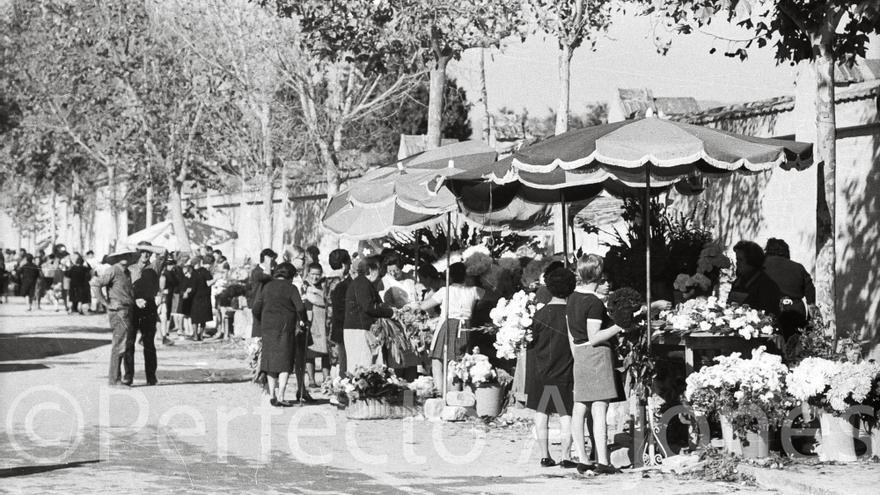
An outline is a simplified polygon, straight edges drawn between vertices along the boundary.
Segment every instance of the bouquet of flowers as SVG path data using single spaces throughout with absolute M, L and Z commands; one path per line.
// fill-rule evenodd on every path
M 724 253 L 721 247 L 712 242 L 705 244 L 698 258 L 697 265 L 698 273 L 707 274 L 713 273 L 717 270 L 722 270 L 730 267 L 731 263 L 729 259 Z
M 416 352 L 409 335 L 403 325 L 397 320 L 390 318 L 378 318 L 370 329 L 370 333 L 374 338 L 375 347 L 385 347 L 389 349 L 392 358 L 397 362 L 403 362 L 405 354 Z
M 632 328 L 635 323 L 635 318 L 634 314 L 642 307 L 644 299 L 638 292 L 630 288 L 621 288 L 611 293 L 606 300 L 606 304 L 608 308 L 609 314 L 615 324 L 623 328 L 628 329 Z
M 857 363 L 832 361 L 824 358 L 808 357 L 793 369 L 786 382 L 790 392 L 796 399 L 830 413 L 839 414 L 845 412 L 850 406 L 868 403 L 875 399 L 874 395 L 878 393 L 876 389 L 880 375 L 880 365 L 869 360 Z
M 494 346 L 497 351 L 497 356 L 502 359 L 515 359 L 524 345 L 533 340 L 530 329 L 535 312 L 543 305 L 535 304 L 535 294 L 519 291 L 509 299 L 501 298 L 490 313 L 490 317 L 497 330 Z
M 772 335 L 775 331 L 773 318 L 762 311 L 753 309 L 746 305 L 728 304 L 722 303 L 715 297 L 693 299 L 686 301 L 673 310 L 662 312 L 660 316 L 666 320 L 667 326 L 673 333 L 686 334 L 699 331 L 723 335 L 738 335 L 747 340 L 758 337 Z
M 496 384 L 504 386 L 510 377 L 502 370 L 494 368 L 491 364 L 488 357 L 475 351 L 474 353 L 465 355 L 458 361 L 453 361 L 449 363 L 449 374 L 453 378 L 453 382 L 458 382 L 469 386 L 478 387 Z
M 343 404 L 365 399 L 382 399 L 391 403 L 397 403 L 401 401 L 403 392 L 409 389 L 406 383 L 397 377 L 393 370 L 383 365 L 372 365 L 368 367 L 358 366 L 351 375 L 344 377 L 338 377 L 330 381 L 325 381 L 322 387 L 324 393 L 334 396 Z
M 431 324 L 431 319 L 426 312 L 411 306 L 405 306 L 398 311 L 395 319 L 403 326 L 406 336 L 410 339 L 413 349 L 417 352 L 422 352 L 427 350 L 430 345 L 433 334 L 433 328 Z
M 784 387 L 790 370 L 782 363 L 781 356 L 766 353 L 763 346 L 753 351 L 753 356 L 749 359 L 743 359 L 739 353 L 715 358 L 718 364 L 702 368 L 699 372 L 691 374 L 686 380 L 685 398 L 696 410 L 705 414 L 715 413 L 727 416 L 741 437 L 745 437 L 746 430 L 756 432 L 762 426 L 761 416 L 766 417 L 767 424 L 780 425 L 793 405 L 795 400 Z
M 423 400 L 434 397 L 437 393 L 434 381 L 431 376 L 420 376 L 420 377 L 408 384 L 408 389 L 414 392 L 419 399 Z

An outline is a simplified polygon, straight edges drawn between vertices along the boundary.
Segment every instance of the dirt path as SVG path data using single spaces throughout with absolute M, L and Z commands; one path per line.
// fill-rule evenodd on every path
M 479 423 L 435 423 L 421 419 L 385 421 L 348 421 L 343 412 L 328 404 L 279 409 L 268 407 L 258 388 L 247 381 L 243 345 L 182 343 L 159 349 L 159 386 L 146 387 L 138 354 L 134 388 L 110 388 L 105 385 L 110 336 L 105 316 L 69 316 L 52 312 L 26 313 L 21 302 L 0 305 L 0 412 L 4 433 L 0 438 L 0 489 L 13 493 L 179 493 L 570 493 L 574 492 L 627 494 L 662 493 L 724 493 L 756 490 L 727 484 L 683 481 L 659 474 L 630 473 L 612 477 L 581 477 L 569 470 L 540 468 L 527 424 L 491 428 Z

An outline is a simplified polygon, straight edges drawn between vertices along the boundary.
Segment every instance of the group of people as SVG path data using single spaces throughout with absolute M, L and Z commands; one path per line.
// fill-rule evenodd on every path
M 16 251 L 0 249 L 0 303 L 7 302 L 10 294 L 25 297 L 27 304 L 27 311 L 40 310 L 44 299 L 51 304 L 56 312 L 63 310 L 70 314 L 84 314 L 98 310 L 98 300 L 94 295 L 89 281 L 95 276 L 98 264 L 92 251 L 86 252 L 85 256 L 77 252 L 69 253 L 64 244 L 56 244 L 48 254 L 42 249 L 35 255 L 24 249 Z
M 526 370 L 527 407 L 535 410 L 536 431 L 542 456 L 541 465 L 546 467 L 560 465 L 564 468 L 575 468 L 580 472 L 593 471 L 606 474 L 619 472 L 611 464 L 607 447 L 606 418 L 609 403 L 625 399 L 620 377 L 617 372 L 616 337 L 623 329 L 612 321 L 604 305 L 604 262 L 600 256 L 591 254 L 577 260 L 575 274 L 560 263 L 549 264 L 543 275 L 543 285 L 538 293 L 545 305 L 534 314 L 532 330 L 533 339 L 527 348 Z M 781 239 L 770 239 L 765 250 L 752 241 L 741 241 L 733 247 L 736 258 L 736 276 L 728 296 L 728 303 L 745 304 L 776 316 L 778 325 L 785 339 L 798 335 L 798 329 L 803 328 L 815 302 L 815 289 L 808 273 L 802 265 L 790 260 L 788 245 Z M 550 414 L 559 414 L 562 432 L 562 460 L 558 463 L 550 457 L 547 437 Z M 595 463 L 588 463 L 584 438 L 585 419 L 590 433 Z M 652 312 L 671 307 L 666 300 L 652 303 Z M 570 458 L 572 443 L 578 456 L 577 462 Z

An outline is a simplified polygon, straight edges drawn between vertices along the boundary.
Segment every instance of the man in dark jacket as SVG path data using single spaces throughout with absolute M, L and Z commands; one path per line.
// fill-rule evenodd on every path
M 160 273 L 165 261 L 165 249 L 143 244 L 138 246 L 140 253 L 140 261 L 131 267 L 132 288 L 135 303 L 132 314 L 133 318 L 133 324 L 130 329 L 126 344 L 125 356 L 126 370 L 124 381 L 131 383 L 133 379 L 135 352 L 135 342 L 139 331 L 143 348 L 146 381 L 148 385 L 156 385 L 157 358 L 155 344 L 155 337 L 158 321 L 158 299 L 160 288 Z

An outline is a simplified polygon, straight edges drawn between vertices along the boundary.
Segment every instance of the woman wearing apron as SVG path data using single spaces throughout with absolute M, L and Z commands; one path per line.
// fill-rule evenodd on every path
M 441 306 L 441 316 L 433 336 L 430 352 L 432 360 L 432 374 L 435 378 L 435 386 L 440 386 L 445 378 L 443 373 L 444 367 L 444 342 L 446 346 L 446 355 L 448 360 L 455 360 L 467 352 L 470 321 L 474 306 L 483 295 L 483 290 L 477 287 L 464 285 L 467 276 L 465 263 L 454 263 L 449 267 L 450 273 L 449 302 L 445 301 L 447 289 L 441 288 L 429 299 L 421 303 L 412 303 L 417 307 L 423 310 L 428 310 L 437 306 Z

